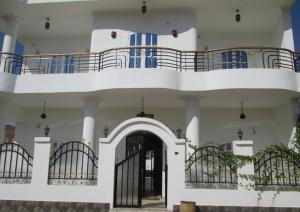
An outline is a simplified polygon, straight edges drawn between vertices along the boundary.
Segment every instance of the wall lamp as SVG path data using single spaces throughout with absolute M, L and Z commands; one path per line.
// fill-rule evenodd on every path
M 241 101 L 241 108 L 240 119 L 242 119 L 242 120 L 246 118 L 246 116 L 244 112 L 243 103 L 243 101 Z
M 147 12 L 147 8 L 146 1 L 143 1 L 143 6 L 142 4 L 141 10 L 142 14 L 145 14 Z
M 43 111 L 41 115 L 40 114 L 41 119 L 46 119 L 47 115 L 46 114 L 46 101 L 44 101 L 43 104 Z
M 237 23 L 241 21 L 241 16 L 239 12 L 239 10 L 236 10 L 235 20 Z
M 179 126 L 176 131 L 177 137 L 179 140 L 182 136 L 182 130 Z
M 244 139 L 243 138 L 243 130 L 242 132 L 241 127 L 237 132 L 237 134 L 240 140 Z
M 50 129 L 48 125 L 44 128 L 44 133 L 45 137 L 47 137 L 50 131 Z
M 50 28 L 50 18 L 46 18 L 46 21 L 44 26 L 46 30 L 49 30 Z
M 106 125 L 103 130 L 103 131 L 105 138 L 107 137 L 109 132 L 109 129 Z

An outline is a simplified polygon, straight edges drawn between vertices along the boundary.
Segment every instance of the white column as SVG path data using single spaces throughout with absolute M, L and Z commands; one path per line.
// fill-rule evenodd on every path
M 95 132 L 97 116 L 97 111 L 98 101 L 94 99 L 89 99 L 85 100 L 84 116 L 83 125 L 83 131 L 82 135 L 83 141 L 84 143 L 92 148 L 93 148 L 95 140 Z
M 4 16 L 3 18 L 5 22 L 6 26 L 5 30 L 5 34 L 3 42 L 2 52 L 14 53 L 12 52 L 14 52 L 17 36 L 18 34 L 19 22 L 15 16 L 10 15 L 8 16 Z
M 253 188 L 254 187 L 250 185 L 254 185 L 255 182 L 249 179 L 244 178 L 246 177 L 241 177 L 241 175 L 248 176 L 253 176 L 254 174 L 254 166 L 253 162 L 250 162 L 239 168 L 237 169 L 238 181 L 238 189 L 241 190 L 248 190 Z M 253 141 L 249 141 L 243 140 L 241 141 L 234 141 L 232 142 L 233 152 L 236 155 L 249 156 L 253 156 Z
M 5 32 L 2 49 L 2 52 L 7 53 L 14 53 L 16 42 L 17 36 L 18 34 L 19 22 L 15 16 L 11 15 L 6 15 L 8 16 L 4 16 L 3 19 L 5 22 Z M 6 63 L 1 63 L 0 70 L 0 72 L 8 72 L 8 70 L 5 70 L 5 67 L 9 67 L 4 65 L 9 63 L 8 62 Z M 2 61 L 5 61 L 5 58 L 1 58 Z M 4 57 L 7 55 L 2 55 L 0 56 Z
M 186 137 L 190 142 L 191 140 L 190 144 L 194 146 L 199 146 L 200 144 L 200 103 L 198 98 L 190 97 L 189 97 L 185 99 L 186 105 Z
M 35 137 L 34 140 L 35 143 L 34 148 L 34 155 L 32 173 L 32 185 L 33 185 L 40 188 L 46 186 L 48 183 L 49 162 L 50 154 L 51 143 L 50 142 L 50 137 Z
M 281 48 L 286 48 L 291 50 L 294 51 L 294 42 L 292 26 L 291 15 L 291 8 L 289 7 L 283 7 L 285 8 L 281 8 L 281 14 L 282 20 L 281 19 L 282 34 Z

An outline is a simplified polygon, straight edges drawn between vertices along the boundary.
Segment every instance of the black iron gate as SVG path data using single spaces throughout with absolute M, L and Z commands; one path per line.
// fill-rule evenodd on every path
M 143 151 L 138 151 L 115 165 L 115 177 L 114 200 L 114 207 L 141 207 L 142 182 L 143 170 Z

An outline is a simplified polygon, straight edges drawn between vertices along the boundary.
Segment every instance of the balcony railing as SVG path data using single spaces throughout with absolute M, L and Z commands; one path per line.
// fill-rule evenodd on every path
M 111 49 L 98 53 L 70 54 L 40 55 L 27 55 L 23 56 L 7 53 L 0 53 L 1 59 L 1 72 L 17 74 L 24 74 L 28 73 L 33 74 L 75 73 L 79 73 L 96 72 L 105 70 L 122 69 L 136 69 L 140 68 L 151 69 L 164 69 L 173 70 L 181 72 L 191 71 L 196 72 L 200 72 L 224 69 L 246 69 L 250 68 L 257 69 L 282 69 L 299 72 L 300 70 L 300 54 L 287 49 L 259 47 L 241 47 L 224 49 L 201 51 L 180 51 L 175 49 L 150 46 L 152 47 L 131 47 Z

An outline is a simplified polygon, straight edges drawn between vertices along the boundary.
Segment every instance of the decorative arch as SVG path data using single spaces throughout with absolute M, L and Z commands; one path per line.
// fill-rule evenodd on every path
M 148 118 L 132 118 L 125 121 L 120 124 L 111 132 L 107 138 L 100 138 L 100 142 L 103 143 L 109 143 L 112 145 L 116 147 L 121 141 L 124 138 L 128 135 L 138 131 L 147 131 L 152 133 L 158 136 L 168 147 L 171 145 L 181 144 L 185 143 L 185 139 L 178 139 L 174 134 L 167 126 L 160 122 L 156 120 Z

